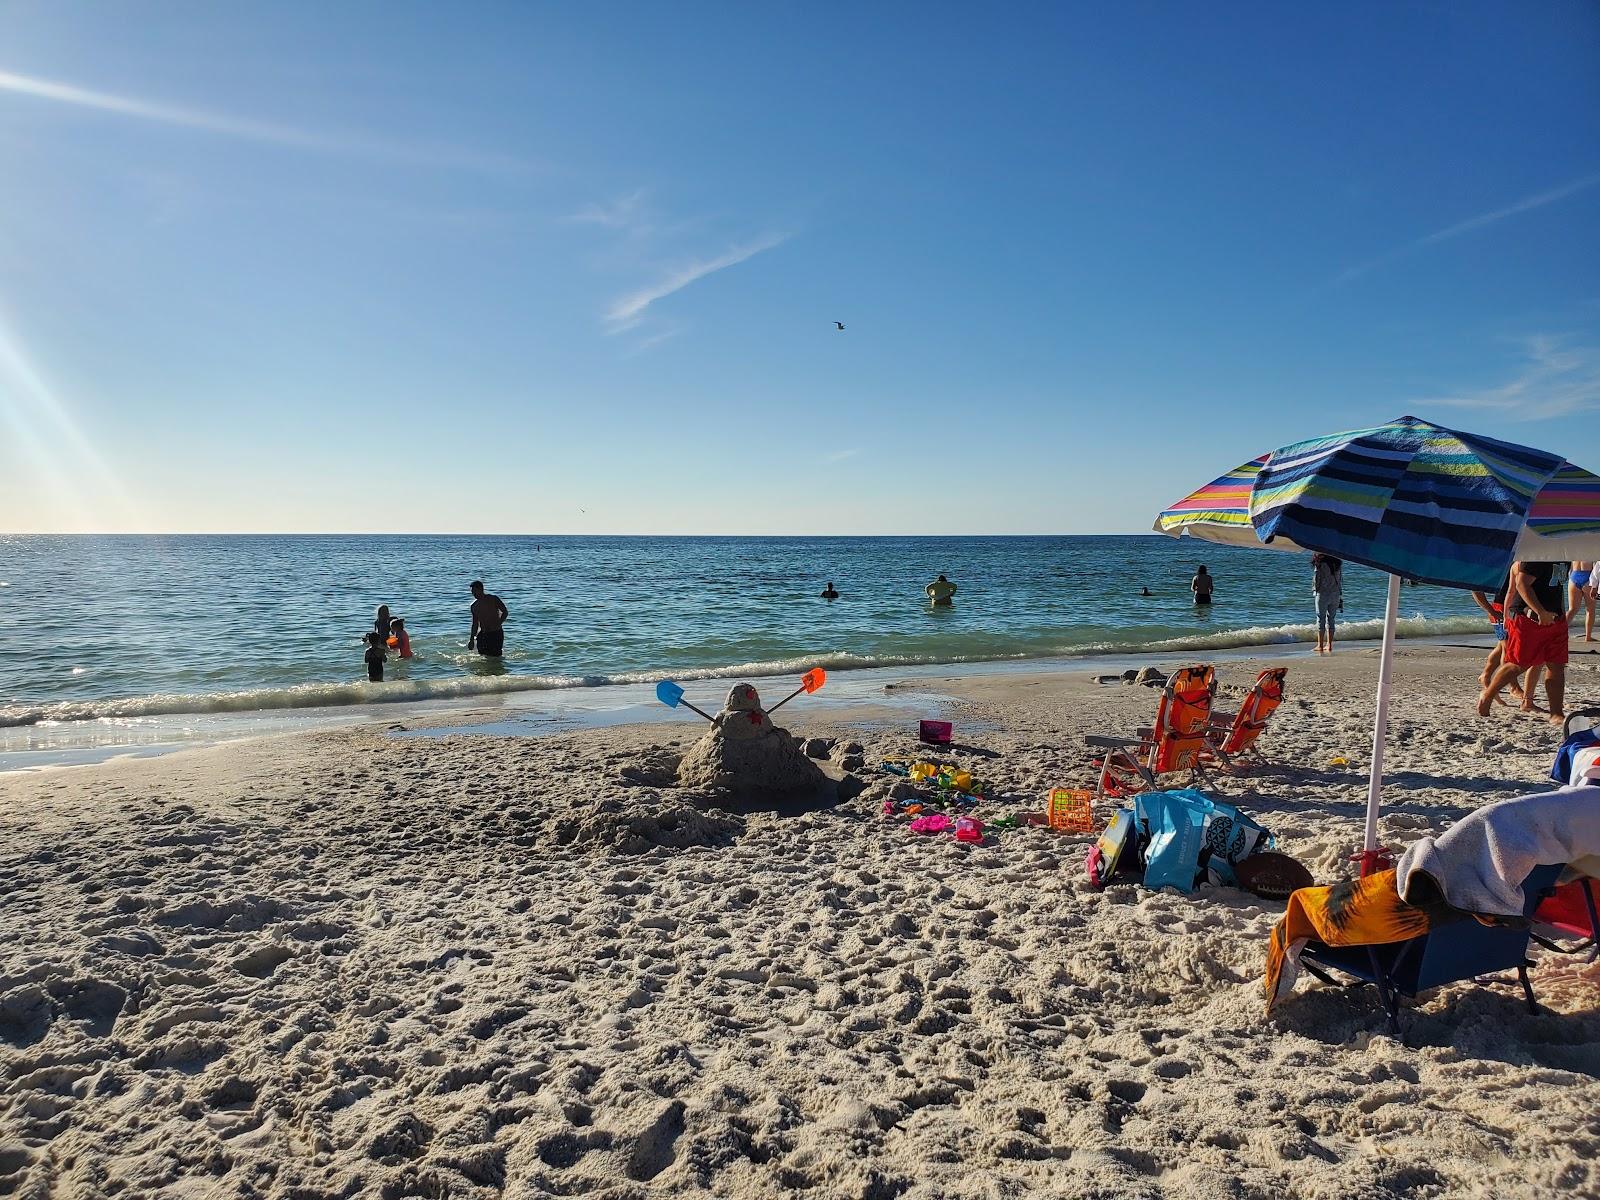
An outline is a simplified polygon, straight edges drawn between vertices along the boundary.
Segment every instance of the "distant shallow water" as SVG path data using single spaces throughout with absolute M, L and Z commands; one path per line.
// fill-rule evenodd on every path
M 1283 645 L 1313 640 L 1309 564 L 1303 556 L 1211 546 L 1157 537 L 957 538 L 699 538 L 243 537 L 0 537 L 0 728 L 188 714 L 235 714 L 478 698 L 632 684 L 790 675 L 818 665 L 834 671 Z M 1465 592 L 1407 588 L 1402 636 L 1483 632 L 1484 621 Z M 493 664 L 465 650 L 469 579 L 482 578 L 511 608 L 505 662 Z M 366 683 L 359 639 L 383 601 L 406 620 L 418 658 L 389 664 L 386 683 Z M 1345 637 L 1378 636 L 1384 577 L 1353 566 L 1347 569 Z M 1202 560 L 1217 578 L 1217 604 L 1207 612 L 1190 604 L 1187 580 Z M 960 586 L 954 607 L 937 611 L 926 604 L 921 588 L 941 571 Z M 817 595 L 830 580 L 843 595 L 831 604 Z

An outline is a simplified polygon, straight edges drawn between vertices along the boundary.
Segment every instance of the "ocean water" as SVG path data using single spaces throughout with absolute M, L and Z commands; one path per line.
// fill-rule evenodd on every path
M 1033 659 L 1154 650 L 1193 651 L 1314 640 L 1309 560 L 1299 555 L 1212 546 L 1160 537 L 736 538 L 416 536 L 0 536 L 0 727 L 177 713 L 245 712 L 648 682 L 794 674 L 819 664 L 832 672 L 868 667 Z M 1420 586 L 1403 592 L 1403 634 L 1484 633 L 1483 619 L 1465 593 Z M 492 664 L 465 649 L 472 578 L 481 578 L 511 609 L 504 661 Z M 380 602 L 405 618 L 417 657 L 405 664 L 391 657 L 385 683 L 367 684 L 360 640 Z M 1372 571 L 1348 567 L 1343 635 L 1371 638 L 1380 632 L 1386 578 Z M 1197 611 L 1187 581 L 1202 560 L 1217 578 L 1215 606 Z M 932 609 L 921 590 L 940 571 L 959 585 L 953 608 Z M 833 604 L 817 597 L 830 579 L 842 594 Z

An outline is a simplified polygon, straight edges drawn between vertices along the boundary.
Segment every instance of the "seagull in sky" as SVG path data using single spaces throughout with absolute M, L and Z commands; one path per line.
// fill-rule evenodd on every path
M 834 321 L 835 326 L 838 331 L 842 331 L 846 328 L 843 323 L 838 321 Z

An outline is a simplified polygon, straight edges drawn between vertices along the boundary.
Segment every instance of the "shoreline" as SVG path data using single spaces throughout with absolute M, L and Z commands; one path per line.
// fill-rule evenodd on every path
M 682 718 L 655 701 L 652 684 L 641 682 L 558 688 L 536 688 L 466 696 L 384 700 L 326 706 L 93 718 L 0 727 L 0 773 L 81 766 L 120 757 L 150 757 L 250 738 L 369 725 L 440 721 L 512 736 L 532 736 L 622 724 L 666 724 Z M 1297 640 L 1204 649 L 1151 649 L 1135 652 L 831 669 L 825 690 L 795 702 L 818 708 L 848 707 L 881 700 L 886 683 L 911 689 L 918 681 L 1040 674 L 1098 674 L 1177 661 L 1233 662 L 1260 658 L 1314 659 L 1313 643 Z M 687 672 L 682 677 L 691 695 L 713 697 L 742 677 L 766 686 L 786 675 L 729 675 L 691 680 Z M 1463 631 L 1402 638 L 1401 646 L 1470 645 L 1488 651 L 1490 639 Z M 1377 649 L 1376 640 L 1341 640 L 1337 654 L 1361 654 Z

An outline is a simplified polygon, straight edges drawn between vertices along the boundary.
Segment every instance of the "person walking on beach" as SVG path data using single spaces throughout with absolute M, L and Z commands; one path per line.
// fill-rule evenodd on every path
M 1584 642 L 1595 641 L 1593 634 L 1596 610 L 1597 588 L 1594 572 L 1595 562 L 1571 562 L 1568 580 L 1568 611 L 1575 617 L 1581 604 L 1586 611 Z
M 1194 601 L 1197 606 L 1209 606 L 1212 602 L 1214 579 L 1208 572 L 1207 566 L 1200 564 L 1195 575 L 1192 580 L 1191 587 L 1194 597 Z
M 1507 636 L 1505 610 L 1507 586 L 1503 584 L 1492 597 L 1477 591 L 1472 592 L 1473 598 L 1489 619 L 1496 641 L 1487 657 L 1479 678 L 1480 688 L 1487 688 L 1492 677 L 1505 660 L 1505 649 Z M 1524 682 L 1514 678 L 1506 685 L 1513 696 L 1521 703 L 1522 711 L 1535 712 L 1530 695 L 1524 688 L 1536 688 L 1541 669 L 1536 667 L 1529 671 Z
M 1332 654 L 1336 615 L 1342 608 L 1342 560 L 1332 555 L 1318 553 L 1313 556 L 1313 586 L 1317 624 L 1317 650 L 1319 654 Z
M 1554 570 L 1563 564 L 1524 562 L 1514 562 L 1507 584 L 1507 639 L 1503 662 L 1479 696 L 1478 715 L 1489 716 L 1501 690 L 1523 670 L 1530 672 L 1524 686 L 1523 710 L 1531 711 L 1536 667 L 1544 667 L 1550 720 L 1557 725 L 1564 723 L 1564 686 L 1569 634 L 1561 586 L 1554 579 Z
M 952 605 L 952 599 L 957 590 L 956 585 L 947 580 L 946 576 L 941 573 L 936 580 L 928 585 L 925 590 L 926 594 L 931 602 L 935 607 L 948 607 Z
M 474 598 L 471 608 L 472 625 L 467 646 L 469 650 L 476 649 L 481 656 L 498 659 L 503 654 L 504 638 L 503 624 L 510 614 L 498 595 L 487 593 L 481 580 L 474 580 L 469 587 Z

